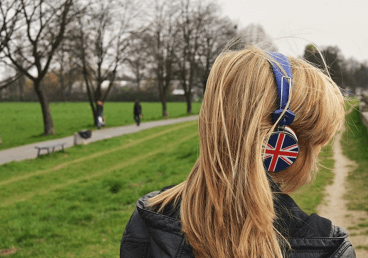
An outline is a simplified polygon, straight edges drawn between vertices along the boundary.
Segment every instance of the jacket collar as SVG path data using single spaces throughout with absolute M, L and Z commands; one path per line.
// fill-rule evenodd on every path
M 309 248 L 338 248 L 348 235 L 346 231 L 339 227 L 333 226 L 330 220 L 321 217 L 316 214 L 308 215 L 300 209 L 291 197 L 278 191 L 275 192 L 275 208 L 278 218 L 275 222 L 275 226 L 283 236 L 287 238 L 294 250 Z M 157 213 L 146 205 L 147 200 L 159 194 L 159 191 L 155 191 L 144 196 L 138 200 L 136 204 L 138 213 L 144 222 L 147 229 L 150 235 L 151 241 L 155 243 L 154 248 L 159 249 L 155 251 L 171 255 L 168 257 L 191 257 L 192 249 L 189 245 L 185 243 L 184 233 L 181 231 L 182 227 L 179 216 L 180 212 L 180 201 L 176 208 L 169 207 L 163 214 Z M 278 186 L 272 180 L 271 186 L 274 191 L 279 190 Z M 183 255 L 177 256 L 178 249 Z

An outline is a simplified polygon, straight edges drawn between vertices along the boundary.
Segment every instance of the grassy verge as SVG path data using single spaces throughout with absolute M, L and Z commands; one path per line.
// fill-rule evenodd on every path
M 332 140 L 328 145 L 323 148 L 319 156 L 319 161 L 318 172 L 315 179 L 313 183 L 301 188 L 301 189 L 292 195 L 294 199 L 298 204 L 301 207 L 309 214 L 312 213 L 317 213 L 316 208 L 323 200 L 325 189 L 326 186 L 332 184 L 334 176 L 332 170 L 334 167 L 334 163 L 332 146 L 334 145 Z M 346 98 L 345 103 L 345 110 L 348 111 L 351 107 L 355 107 L 359 102 L 359 100 L 355 98 Z
M 77 146 L 67 149 L 65 153 L 57 152 L 37 159 L 10 163 L 0 166 L 0 253 L 9 253 L 13 257 L 118 257 L 120 241 L 126 224 L 135 207 L 135 201 L 144 194 L 160 189 L 165 186 L 182 182 L 186 178 L 198 156 L 197 121 L 150 129 L 137 133 L 93 143 L 85 146 Z M 299 205 L 309 212 L 313 212 L 320 200 L 324 185 L 330 180 L 329 170 L 322 170 L 313 188 L 295 196 Z M 330 146 L 323 150 L 321 163 L 328 166 L 332 165 L 330 158 L 331 154 Z
M 358 98 L 352 97 L 348 97 L 350 98 L 346 98 L 345 101 L 345 110 L 347 111 L 351 110 L 349 109 L 353 107 L 355 108 L 358 108 L 359 100 Z
M 332 142 L 331 142 L 323 148 L 319 156 L 319 160 L 318 173 L 316 176 L 315 181 L 308 185 L 303 187 L 291 196 L 296 202 L 303 210 L 309 214 L 317 212 L 316 208 L 322 201 L 325 194 L 325 187 L 331 184 L 334 176 L 332 170 L 334 166 L 333 152 L 332 149 Z
M 54 153 L 35 160 L 10 163 L 0 167 L 0 194 L 2 202 L 0 204 L 0 252 L 13 252 L 12 257 L 118 257 L 119 245 L 124 228 L 134 208 L 135 201 L 141 196 L 149 192 L 160 189 L 165 186 L 182 182 L 186 177 L 198 155 L 197 122 L 191 122 L 171 126 L 151 129 L 139 133 L 102 141 L 85 146 L 80 146 L 67 149 L 65 153 Z
M 89 104 L 87 102 L 77 103 L 50 103 L 50 107 L 56 132 L 55 135 L 43 136 L 43 123 L 41 109 L 39 103 L 33 103 L 13 102 L 11 103 L 2 103 L 0 111 L 0 136 L 3 143 L 0 146 L 0 150 L 26 144 L 69 136 L 83 129 L 95 129 Z M 133 103 L 125 102 L 106 102 L 104 106 L 104 113 L 107 127 L 126 125 L 134 123 L 133 116 Z M 144 116 L 142 122 L 162 119 L 162 108 L 161 103 L 141 103 Z M 167 103 L 167 107 L 170 118 L 186 116 L 186 103 L 176 103 Z M 200 109 L 200 103 L 192 103 L 193 114 L 198 114 Z
M 341 143 L 343 150 L 343 154 L 347 156 L 350 159 L 356 162 L 357 166 L 356 168 L 349 172 L 347 186 L 347 193 L 345 197 L 348 201 L 348 209 L 353 210 L 366 211 L 368 216 L 368 133 L 367 129 L 361 120 L 361 116 L 357 106 L 355 106 L 351 113 L 346 116 L 346 130 L 342 138 Z M 357 225 L 353 229 L 360 229 L 362 233 L 368 237 L 368 220 L 363 221 L 357 221 Z M 363 248 L 368 249 L 368 245 Z

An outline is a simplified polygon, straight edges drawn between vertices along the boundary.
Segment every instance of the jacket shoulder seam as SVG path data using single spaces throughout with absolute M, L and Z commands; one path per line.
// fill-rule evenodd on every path
M 183 238 L 181 242 L 178 250 L 175 256 L 175 258 L 180 258 L 182 255 L 184 246 L 183 248 L 183 245 L 185 240 L 183 236 Z
M 352 247 L 352 243 L 351 245 L 350 241 L 347 241 L 343 243 L 343 248 L 339 249 L 341 248 L 339 248 L 335 251 L 331 257 L 336 257 L 334 256 L 340 253 L 342 255 L 344 254 L 346 250 L 350 247 Z
M 160 213 L 156 213 L 152 211 L 145 209 L 141 208 L 137 206 L 137 210 L 138 209 L 141 211 L 150 213 L 155 215 L 160 214 L 158 215 L 165 217 L 163 218 L 167 218 L 173 221 L 178 222 L 179 222 L 178 220 L 166 215 L 164 215 Z
M 124 239 L 122 242 L 122 244 L 126 242 L 139 243 L 148 243 L 150 242 L 143 238 L 129 238 L 131 237 Z
M 292 238 L 290 239 L 303 240 L 331 240 L 346 239 L 346 237 L 312 237 L 306 238 L 298 237 L 296 238 Z

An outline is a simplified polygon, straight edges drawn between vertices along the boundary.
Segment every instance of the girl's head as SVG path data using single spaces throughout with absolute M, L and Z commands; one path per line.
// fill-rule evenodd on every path
M 248 49 L 237 51 L 226 51 L 217 58 L 209 77 L 203 104 L 199 118 L 199 129 L 201 145 L 201 159 L 209 165 L 217 164 L 224 181 L 231 185 L 238 184 L 240 179 L 249 182 L 259 173 L 264 174 L 262 159 L 262 144 L 275 127 L 270 116 L 277 108 L 277 90 L 276 83 L 270 63 L 271 58 L 267 53 L 256 47 L 249 47 Z M 344 117 L 343 97 L 337 85 L 327 76 L 301 59 L 289 57 L 293 76 L 293 87 L 290 95 L 291 101 L 290 110 L 295 113 L 295 120 L 290 126 L 298 136 L 300 148 L 300 154 L 295 164 L 285 171 L 271 174 L 274 180 L 281 185 L 284 192 L 291 192 L 310 180 L 310 172 L 316 169 L 316 159 L 321 146 L 326 145 L 341 125 Z M 249 173 L 254 170 L 258 173 Z M 221 167 L 227 168 L 222 171 Z M 236 178 L 235 182 L 231 181 Z
M 193 248 L 198 258 L 207 257 L 283 257 L 280 244 L 287 243 L 283 237 L 274 227 L 275 216 L 273 195 L 267 177 L 262 158 L 264 140 L 268 137 L 275 127 L 271 119 L 272 112 L 276 110 L 277 100 L 277 90 L 276 83 L 270 62 L 271 58 L 267 53 L 256 47 L 251 47 L 238 51 L 225 51 L 216 59 L 208 79 L 205 95 L 199 117 L 200 155 L 186 181 L 150 200 L 152 206 L 161 204 L 161 209 L 172 201 L 181 199 L 181 214 L 182 229 L 189 243 Z M 295 132 L 299 140 L 299 155 L 295 163 L 284 171 L 270 174 L 274 181 L 279 184 L 283 192 L 288 193 L 293 191 L 310 180 L 310 171 L 315 170 L 317 157 L 321 146 L 327 144 L 342 124 L 344 116 L 343 97 L 335 83 L 326 75 L 301 59 L 289 57 L 293 78 L 290 110 L 295 113 L 295 120 L 290 126 Z

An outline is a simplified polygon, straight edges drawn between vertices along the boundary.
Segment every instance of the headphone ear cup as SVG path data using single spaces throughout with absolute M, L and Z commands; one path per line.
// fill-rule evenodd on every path
M 284 170 L 290 167 L 296 160 L 298 156 L 299 150 L 298 140 L 296 135 L 291 128 L 287 127 L 278 127 L 271 135 L 267 143 L 263 146 L 264 150 L 263 157 L 263 161 L 265 169 L 269 172 L 279 172 Z

